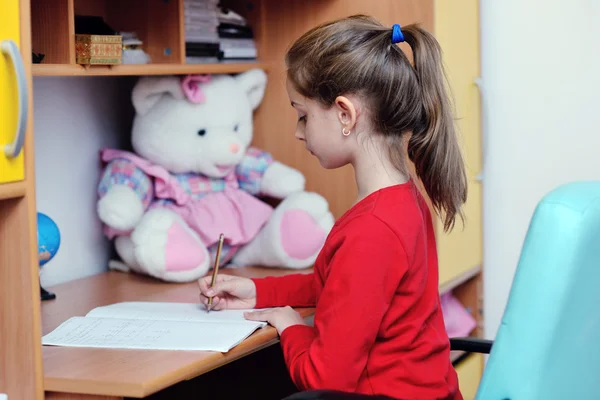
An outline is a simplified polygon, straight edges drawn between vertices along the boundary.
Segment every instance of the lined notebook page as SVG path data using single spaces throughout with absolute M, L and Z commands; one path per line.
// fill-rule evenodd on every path
M 72 317 L 52 332 L 42 338 L 42 345 L 82 347 L 170 350 L 200 350 L 226 352 L 238 344 L 262 325 L 249 322 L 235 322 L 231 321 L 225 324 L 210 322 L 152 320 L 81 317 Z
M 123 302 L 95 308 L 86 315 L 87 317 L 108 318 L 143 319 L 159 320 L 202 321 L 225 322 L 233 321 L 240 322 L 252 322 L 246 320 L 242 314 L 246 311 L 257 311 L 255 310 L 233 310 L 211 311 L 209 313 L 203 305 L 192 303 L 147 302 Z
M 144 302 L 123 302 L 93 309 L 84 317 L 74 317 L 66 321 L 52 332 L 42 338 L 42 345 L 81 347 L 92 347 L 171 350 L 198 350 L 227 352 L 246 338 L 257 329 L 266 326 L 266 322 L 249 321 L 244 318 L 243 313 L 250 310 L 239 310 L 207 311 L 204 306 L 192 303 Z

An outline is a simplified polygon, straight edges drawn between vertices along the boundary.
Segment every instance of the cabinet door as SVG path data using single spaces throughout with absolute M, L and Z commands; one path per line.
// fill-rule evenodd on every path
M 477 178 L 482 166 L 481 153 L 480 96 L 475 80 L 479 77 L 479 11 L 478 0 L 436 0 L 434 17 L 435 25 L 434 32 L 442 48 L 444 64 L 454 101 L 457 130 L 466 165 L 468 182 L 468 198 L 464 207 L 465 217 L 464 230 L 460 218 L 450 234 L 444 234 L 442 224 L 438 224 L 437 234 L 439 262 L 439 279 L 442 286 L 482 264 L 482 213 L 481 184 Z
M 483 361 L 483 355 L 474 353 L 470 355 L 456 366 L 456 371 L 458 376 L 460 392 L 465 400 L 470 399 L 475 399 L 480 381 L 480 377 L 482 373 Z
M 27 81 L 20 51 L 20 35 L 19 0 L 1 0 L 0 5 L 0 47 L 1 51 L 0 62 L 0 184 L 24 179 L 24 158 L 22 148 L 25 136 L 27 121 L 28 92 L 27 87 Z

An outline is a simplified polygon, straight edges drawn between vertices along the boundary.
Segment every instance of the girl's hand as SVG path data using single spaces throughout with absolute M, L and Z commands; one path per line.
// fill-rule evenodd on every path
M 202 303 L 208 306 L 208 298 L 212 296 L 213 298 L 211 310 L 236 309 L 250 309 L 256 307 L 256 288 L 254 283 L 251 279 L 247 278 L 218 274 L 216 280 L 215 285 L 211 287 L 212 276 L 206 276 L 198 280 L 200 292 L 200 299 Z
M 275 327 L 280 336 L 286 328 L 295 325 L 306 325 L 303 318 L 292 307 L 286 306 L 288 307 L 283 307 L 244 313 L 244 317 L 249 320 L 260 321 L 264 321 Z

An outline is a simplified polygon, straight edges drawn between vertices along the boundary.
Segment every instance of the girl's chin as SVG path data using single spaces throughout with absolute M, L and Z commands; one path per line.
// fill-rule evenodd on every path
M 332 168 L 326 160 L 324 160 L 318 156 L 312 151 L 308 149 L 307 150 L 308 152 L 317 159 L 322 167 L 326 169 L 332 169 Z

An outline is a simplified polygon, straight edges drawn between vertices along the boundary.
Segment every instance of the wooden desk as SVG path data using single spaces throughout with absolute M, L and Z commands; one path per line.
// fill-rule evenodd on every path
M 193 378 L 278 342 L 278 336 L 275 329 L 269 326 L 256 332 L 239 345 L 227 353 L 188 351 L 169 351 L 57 347 L 43 346 L 44 389 L 46 393 L 46 399 L 93 400 L 114 400 L 126 397 L 144 397 L 182 381 Z M 106 273 L 65 283 L 51 288 L 57 295 L 57 300 L 43 302 L 41 310 L 43 335 L 48 333 L 72 316 L 82 316 L 96 307 L 124 301 L 149 301 L 198 302 L 197 282 L 183 284 L 165 283 L 148 277 L 111 271 Z M 296 272 L 311 273 L 311 269 L 301 271 L 260 268 L 242 268 L 238 269 L 224 269 L 222 273 L 250 277 L 285 275 Z M 299 309 L 300 313 L 306 317 L 312 315 L 314 309 Z

